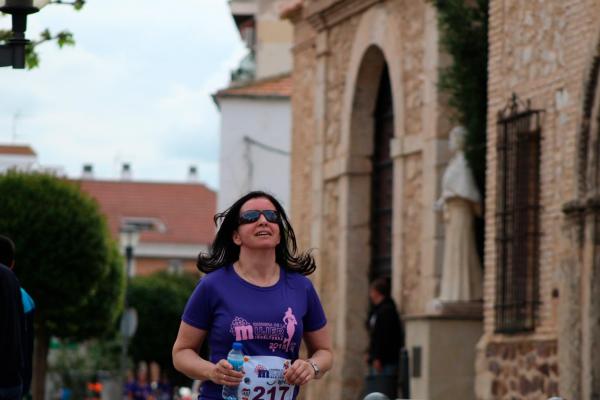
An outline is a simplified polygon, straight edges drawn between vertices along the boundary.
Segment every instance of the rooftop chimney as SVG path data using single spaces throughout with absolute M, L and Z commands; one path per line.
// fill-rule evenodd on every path
M 197 167 L 193 165 L 189 167 L 188 174 L 188 182 L 193 183 L 194 183 L 198 182 L 198 178 Z
M 121 180 L 125 181 L 129 181 L 132 179 L 132 175 L 131 168 L 129 163 L 123 163 L 122 165 L 121 176 Z
M 93 166 L 92 164 L 84 164 L 83 166 L 82 175 L 82 179 L 86 179 L 89 180 L 94 179 Z

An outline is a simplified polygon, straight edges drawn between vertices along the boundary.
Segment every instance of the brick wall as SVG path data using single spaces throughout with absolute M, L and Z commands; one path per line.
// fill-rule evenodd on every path
M 485 270 L 485 315 L 484 336 L 480 345 L 478 365 L 478 398 L 508 398 L 526 389 L 531 394 L 526 398 L 535 398 L 534 393 L 546 396 L 557 393 L 555 343 L 560 316 L 557 312 L 557 303 L 560 299 L 560 264 L 568 244 L 562 230 L 563 223 L 562 206 L 576 196 L 576 140 L 581 117 L 585 80 L 596 45 L 599 13 L 598 4 L 589 1 L 569 0 L 538 1 L 494 0 L 490 2 L 489 44 L 488 121 Z M 541 163 L 540 168 L 541 178 L 540 295 L 539 320 L 535 331 L 519 340 L 509 336 L 494 334 L 494 313 L 496 266 L 495 224 L 496 190 L 496 113 L 504 107 L 514 91 L 523 101 L 530 100 L 533 108 L 544 110 L 542 124 Z M 543 355 L 549 352 L 552 361 L 548 361 Z M 537 372 L 531 376 L 529 366 Z M 513 356 L 512 361 L 507 359 L 506 354 Z M 504 373 L 512 368 L 513 373 Z

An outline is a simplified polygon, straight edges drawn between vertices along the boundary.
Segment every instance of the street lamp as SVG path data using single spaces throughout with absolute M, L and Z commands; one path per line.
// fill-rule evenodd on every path
M 27 23 L 27 15 L 38 12 L 44 6 L 50 2 L 50 0 L 0 0 L 0 12 L 11 14 L 12 18 L 12 37 L 8 40 L 7 44 L 0 45 L 0 66 L 11 66 L 16 69 L 23 69 L 25 66 L 25 50 L 26 46 L 30 41 L 25 38 L 25 34 Z
M 130 279 L 133 275 L 134 250 L 139 242 L 140 233 L 146 231 L 152 231 L 165 232 L 165 227 L 160 220 L 150 218 L 126 218 L 121 222 L 120 231 L 120 241 L 122 246 L 124 246 L 124 251 L 126 259 L 126 284 L 125 289 L 124 312 L 121 322 L 122 343 L 121 354 L 121 378 L 124 379 L 126 372 L 128 345 L 129 340 L 135 332 L 137 325 L 137 314 L 135 308 L 129 308 L 128 293 L 129 283 Z

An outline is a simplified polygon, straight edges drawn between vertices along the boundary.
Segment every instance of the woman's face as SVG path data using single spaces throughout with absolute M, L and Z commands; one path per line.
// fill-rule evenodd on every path
M 260 249 L 275 248 L 280 242 L 280 230 L 277 222 L 269 222 L 264 214 L 260 214 L 257 221 L 246 223 L 241 223 L 233 234 L 233 240 L 236 245 L 250 249 Z M 275 206 L 266 198 L 261 197 L 248 200 L 242 207 L 240 211 L 240 216 L 246 212 L 254 210 L 259 211 L 276 211 Z

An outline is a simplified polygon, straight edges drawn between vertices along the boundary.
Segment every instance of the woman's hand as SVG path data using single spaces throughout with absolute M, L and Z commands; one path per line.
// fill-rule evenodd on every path
M 303 385 L 315 378 L 315 371 L 309 362 L 301 359 L 297 359 L 284 373 L 284 378 L 288 384 L 297 385 Z
M 210 380 L 216 384 L 220 385 L 235 386 L 240 384 L 244 374 L 243 372 L 234 370 L 232 365 L 225 359 L 221 359 L 214 366 L 210 374 Z

